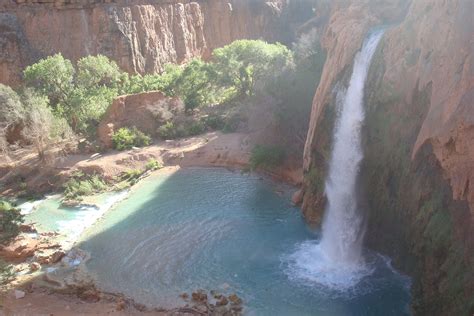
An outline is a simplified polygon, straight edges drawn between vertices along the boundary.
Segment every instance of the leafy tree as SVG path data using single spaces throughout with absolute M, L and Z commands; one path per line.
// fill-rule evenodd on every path
M 89 56 L 81 58 L 77 63 L 77 70 L 76 85 L 84 89 L 93 90 L 105 87 L 116 90 L 117 92 L 121 92 L 123 82 L 127 80 L 127 76 L 126 73 L 122 72 L 115 62 L 102 55 L 98 55 L 96 56 Z
M 14 90 L 7 86 L 0 84 L 0 151 L 5 151 L 7 147 L 6 134 L 9 128 L 17 124 L 21 123 L 24 119 L 26 112 L 19 96 Z
M 25 127 L 23 131 L 23 136 L 34 145 L 41 160 L 44 161 L 45 153 L 49 146 L 60 141 L 70 140 L 73 136 L 73 133 L 67 123 L 63 118 L 54 116 L 48 102 L 48 98 L 37 94 L 28 89 L 23 97 L 23 103 L 28 114 L 25 119 Z
M 57 54 L 41 60 L 39 62 L 29 66 L 24 71 L 24 78 L 26 85 L 34 88 L 43 95 L 48 97 L 53 106 L 59 105 L 68 106 L 68 99 L 73 88 L 73 83 L 75 74 L 75 70 L 71 62 L 60 54 Z
M 183 71 L 182 67 L 175 65 L 171 64 L 167 64 L 163 73 L 161 74 L 157 74 L 135 75 L 130 77 L 127 93 L 137 93 L 156 90 L 162 91 L 165 95 L 172 96 L 176 95 L 176 82 L 180 77 Z
M 189 63 L 188 63 L 182 73 L 176 81 L 177 94 L 182 97 L 187 111 L 191 111 L 200 106 L 212 102 L 214 89 L 212 85 L 213 76 L 213 72 L 210 65 L 199 59 L 194 59 Z
M 280 43 L 270 44 L 260 40 L 238 40 L 222 48 L 214 50 L 213 55 L 214 68 L 216 72 L 216 76 L 222 84 L 236 88 L 239 93 L 249 95 L 254 93 L 256 83 L 263 81 L 265 77 L 270 77 L 275 75 L 287 66 L 292 63 L 292 54 L 290 50 Z

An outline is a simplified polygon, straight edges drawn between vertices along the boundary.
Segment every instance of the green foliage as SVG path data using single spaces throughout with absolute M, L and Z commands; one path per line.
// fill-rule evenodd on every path
M 284 148 L 276 145 L 256 145 L 253 149 L 251 153 L 250 161 L 250 165 L 252 169 L 260 168 L 269 169 L 275 168 L 281 165 L 285 162 L 287 154 Z
M 25 90 L 22 99 L 27 114 L 25 117 L 23 122 L 25 126 L 23 130 L 24 137 L 34 145 L 40 158 L 44 159 L 45 151 L 53 144 L 63 141 L 71 140 L 74 136 L 74 134 L 67 123 L 63 118 L 55 116 L 51 110 L 47 97 L 39 95 L 35 92 L 31 90 Z
M 20 97 L 14 90 L 7 86 L 0 84 L 0 128 L 5 128 L 17 123 L 19 123 L 25 118 L 26 112 L 22 103 Z
M 114 133 L 112 137 L 114 148 L 118 150 L 125 150 L 130 149 L 133 147 L 142 147 L 150 145 L 151 141 L 150 137 L 139 130 L 135 127 L 131 128 L 132 129 L 125 127 L 120 129 Z
M 155 159 L 151 158 L 153 159 L 148 160 L 147 164 L 145 166 L 145 170 L 150 171 L 152 171 L 160 169 L 163 167 L 160 162 L 159 162 Z
M 316 168 L 311 168 L 307 174 L 306 173 L 305 177 L 308 182 L 310 188 L 313 193 L 323 193 L 324 191 L 324 174 Z
M 0 242 L 3 243 L 18 235 L 20 226 L 24 220 L 23 216 L 18 208 L 14 207 L 12 204 L 4 200 L 0 200 Z
M 73 130 L 92 135 L 100 119 L 114 98 L 127 90 L 129 83 L 128 75 L 120 70 L 116 63 L 101 55 L 84 57 L 77 62 L 77 71 L 69 60 L 63 58 L 61 53 L 41 60 L 37 63 L 27 67 L 24 71 L 25 85 L 34 89 L 39 94 L 49 99 L 48 103 L 57 117 L 65 118 L 73 129 Z
M 206 63 L 199 59 L 194 59 L 186 65 L 181 75 L 176 82 L 177 94 L 181 96 L 185 104 L 186 111 L 191 111 L 200 106 L 212 103 L 213 101 L 215 85 L 213 85 L 214 75 L 211 64 Z
M 14 280 L 15 276 L 15 274 L 13 266 L 4 261 L 5 260 L 0 259 L 0 286 L 3 286 Z
M 115 62 L 102 55 L 95 56 L 89 56 L 81 58 L 77 63 L 77 70 L 76 85 L 88 90 L 106 87 L 114 90 L 119 91 L 127 77 L 125 73 L 123 73 Z
M 122 181 L 126 181 L 129 185 L 133 185 L 137 183 L 142 176 L 147 170 L 133 169 L 125 171 L 121 174 L 120 178 Z
M 158 128 L 158 132 L 159 136 L 163 139 L 168 140 L 184 137 L 186 136 L 186 133 L 184 129 L 181 125 L 176 124 L 172 121 L 168 121 L 168 122 Z
M 187 136 L 193 136 L 202 134 L 206 131 L 206 127 L 204 123 L 200 121 L 194 121 L 187 127 L 186 132 Z
M 7 151 L 7 144 L 6 136 L 8 129 L 20 123 L 24 120 L 26 113 L 25 109 L 22 103 L 18 94 L 14 90 L 7 86 L 0 84 L 0 151 Z
M 181 77 L 183 70 L 180 66 L 171 64 L 167 64 L 163 73 L 161 74 L 148 74 L 143 76 L 139 75 L 131 76 L 128 84 L 127 93 L 138 93 L 157 90 L 162 92 L 168 96 L 175 96 L 176 94 L 177 80 Z
M 260 40 L 238 40 L 224 47 L 214 50 L 213 55 L 213 64 L 216 75 L 220 83 L 229 87 L 235 87 L 239 94 L 243 94 L 250 95 L 254 93 L 256 83 L 265 79 L 276 75 L 292 63 L 292 55 L 290 50 L 284 46 L 278 43 L 274 44 L 269 44 Z
M 68 106 L 68 99 L 70 94 L 74 87 L 73 84 L 75 74 L 75 70 L 71 62 L 60 54 L 57 54 L 41 60 L 35 64 L 28 66 L 23 72 L 26 85 L 34 88 L 43 95 L 48 97 L 52 105 L 56 106 L 60 105 L 64 106 Z
M 102 192 L 107 190 L 108 186 L 106 182 L 97 174 L 87 175 L 81 172 L 77 172 L 77 173 L 73 175 L 71 179 L 67 181 L 64 185 L 64 198 L 67 200 L 80 200 L 84 196 L 88 196 L 97 193 Z
M 221 115 L 215 114 L 211 114 L 207 116 L 202 118 L 202 121 L 204 125 L 213 130 L 221 130 L 225 127 L 226 123 L 226 122 L 225 118 Z

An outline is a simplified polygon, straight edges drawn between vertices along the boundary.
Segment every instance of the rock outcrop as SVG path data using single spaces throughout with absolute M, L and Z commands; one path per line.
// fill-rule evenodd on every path
M 99 139 L 104 146 L 108 148 L 112 148 L 112 136 L 115 131 L 122 127 L 139 127 L 139 129 L 149 135 L 155 135 L 159 126 L 172 119 L 174 115 L 184 111 L 184 104 L 179 98 L 173 97 L 167 97 L 162 93 L 158 91 L 154 91 L 131 95 L 121 96 L 115 99 L 108 109 L 100 123 L 97 131 Z
M 237 0 L 222 1 L 218 0 L 193 1 L 189 0 L 151 0 L 129 1 L 122 0 L 110 1 L 102 0 L 80 1 L 37 1 L 33 0 L 15 1 L 9 0 L 0 4 L 0 83 L 13 85 L 18 83 L 22 69 L 42 57 L 60 52 L 66 57 L 74 61 L 86 55 L 103 54 L 116 61 L 121 68 L 131 73 L 151 73 L 160 72 L 166 63 L 180 63 L 197 56 L 207 57 L 213 49 L 227 44 L 236 39 L 249 38 L 261 38 L 272 39 L 277 22 L 286 1 L 282 0 L 265 1 Z
M 413 309 L 416 314 L 469 315 L 474 312 L 474 200 L 472 184 L 474 171 L 474 97 L 473 36 L 473 2 L 460 0 L 448 1 L 424 0 L 411 2 L 406 15 L 398 25 L 388 29 L 374 57 L 366 86 L 366 122 L 363 132 L 365 157 L 361 167 L 359 187 L 362 194 L 361 209 L 367 212 L 368 221 L 367 242 L 369 246 L 390 255 L 397 267 L 413 276 Z M 383 17 L 371 8 L 365 11 L 357 0 L 351 4 L 334 9 L 321 43 L 328 49 L 328 57 L 314 101 L 310 127 L 304 154 L 305 177 L 303 211 L 306 217 L 318 221 L 324 211 L 324 182 L 334 123 L 336 94 L 332 92 L 337 83 L 344 85 L 350 72 L 354 55 L 359 48 L 368 29 L 384 21 Z M 358 13 L 355 8 L 362 8 Z

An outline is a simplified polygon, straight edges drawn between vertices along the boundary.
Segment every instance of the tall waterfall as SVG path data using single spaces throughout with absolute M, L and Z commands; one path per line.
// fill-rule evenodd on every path
M 336 122 L 334 133 L 334 143 L 329 168 L 329 173 L 326 183 L 326 192 L 328 199 L 328 205 L 323 223 L 321 241 L 308 241 L 301 244 L 295 253 L 285 259 L 288 263 L 287 273 L 290 278 L 307 281 L 312 285 L 321 285 L 335 289 L 344 291 L 358 284 L 361 278 L 371 273 L 371 269 L 364 261 L 362 257 L 362 243 L 364 232 L 363 218 L 359 213 L 356 192 L 356 180 L 359 170 L 359 165 L 363 157 L 361 146 L 361 128 L 364 118 L 363 94 L 365 82 L 372 57 L 384 31 L 378 31 L 369 35 L 365 41 L 361 50 L 355 57 L 352 75 L 347 89 L 343 95 L 338 94 L 340 113 Z
M 370 35 L 365 41 L 361 50 L 355 57 L 353 71 L 348 88 L 344 97 L 340 115 L 335 126 L 334 137 L 334 145 L 329 167 L 329 174 L 326 184 L 326 192 L 328 200 L 328 205 L 323 223 L 321 246 L 328 258 L 341 264 L 357 264 L 361 259 L 362 241 L 364 233 L 364 227 L 362 218 L 358 211 L 358 206 L 355 187 L 360 163 L 363 157 L 361 146 L 361 126 L 365 116 L 363 103 L 364 87 L 371 60 L 378 43 L 383 35 L 383 31 L 379 31 Z

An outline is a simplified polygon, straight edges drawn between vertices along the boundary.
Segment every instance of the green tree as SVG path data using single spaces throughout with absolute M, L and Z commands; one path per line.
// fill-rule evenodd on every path
M 7 147 L 6 135 L 9 128 L 17 124 L 19 124 L 25 119 L 26 112 L 18 94 L 14 90 L 7 86 L 0 84 L 0 151 L 6 151 Z
M 105 56 L 101 55 L 89 56 L 81 58 L 77 63 L 77 68 L 76 85 L 87 90 L 96 90 L 105 87 L 116 90 L 118 94 L 122 92 L 123 83 L 127 81 L 128 75 L 122 71 L 120 69 L 116 63 Z
M 70 127 L 64 119 L 53 114 L 49 105 L 47 97 L 39 95 L 33 91 L 29 90 L 26 90 L 23 97 L 24 106 L 27 112 L 27 115 L 24 122 L 25 126 L 23 133 L 24 137 L 34 145 L 37 151 L 39 158 L 44 162 L 46 150 L 53 144 L 63 141 L 67 141 L 72 139 L 74 135 Z
M 214 95 L 213 78 L 213 72 L 210 65 L 199 59 L 194 59 L 188 63 L 175 83 L 177 92 L 177 94 L 182 97 L 185 104 L 186 111 L 191 111 L 200 106 L 211 103 Z
M 163 73 L 159 74 L 134 75 L 130 77 L 127 93 L 137 93 L 156 90 L 162 92 L 168 96 L 174 96 L 177 94 L 176 87 L 178 79 L 182 76 L 183 68 L 177 65 L 167 64 Z
M 43 95 L 48 97 L 53 106 L 59 105 L 68 106 L 68 99 L 73 88 L 73 83 L 75 74 L 75 70 L 70 60 L 66 59 L 60 54 L 56 54 L 56 55 L 45 58 L 34 64 L 27 67 L 23 72 L 26 85 L 34 88 Z
M 264 80 L 265 78 L 274 76 L 292 63 L 292 54 L 290 50 L 280 43 L 270 44 L 260 40 L 238 40 L 222 48 L 214 50 L 213 55 L 214 68 L 216 76 L 221 84 L 236 87 L 239 94 L 251 95 L 254 93 L 256 84 Z

